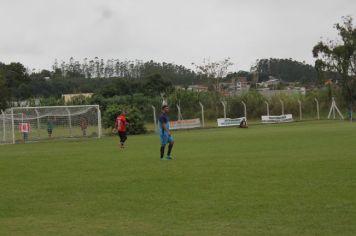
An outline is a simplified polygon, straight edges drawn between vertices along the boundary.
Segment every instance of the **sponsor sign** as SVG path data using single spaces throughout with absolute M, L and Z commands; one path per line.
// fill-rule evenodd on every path
M 287 115 L 273 116 L 263 116 L 261 117 L 262 123 L 280 123 L 291 122 L 293 121 L 292 114 L 285 114 Z
M 199 118 L 195 119 L 182 120 L 174 121 L 170 121 L 169 124 L 169 129 L 171 130 L 184 129 L 188 129 L 201 127 L 201 123 Z
M 241 121 L 245 119 L 246 120 L 245 116 L 240 118 L 232 118 L 234 119 L 228 118 L 218 118 L 217 121 L 218 127 L 236 126 L 240 125 Z

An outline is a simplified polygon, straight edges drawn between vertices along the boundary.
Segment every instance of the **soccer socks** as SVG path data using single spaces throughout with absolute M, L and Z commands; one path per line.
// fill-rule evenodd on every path
M 168 147 L 168 151 L 167 155 L 170 156 L 171 155 L 172 147 L 173 149 L 173 145 L 171 142 Z
M 165 146 L 166 145 L 162 145 L 160 149 L 160 158 L 162 159 L 164 158 Z M 167 156 L 170 157 L 171 153 L 173 146 L 173 145 L 171 142 L 168 146 L 168 151 Z M 172 158 L 168 158 L 170 159 Z
M 127 136 L 123 135 L 118 135 L 120 136 L 120 140 L 121 148 L 124 148 L 124 144 L 127 139 Z
M 160 157 L 162 160 L 164 156 L 165 146 L 165 145 L 162 145 L 160 149 Z

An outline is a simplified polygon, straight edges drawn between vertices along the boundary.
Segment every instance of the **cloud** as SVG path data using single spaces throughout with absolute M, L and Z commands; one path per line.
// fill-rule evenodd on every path
M 229 56 L 238 67 L 235 68 L 248 70 L 252 62 L 260 58 L 281 57 L 292 58 L 313 63 L 311 49 L 321 37 L 334 39 L 337 35 L 333 25 L 337 22 L 341 22 L 341 16 L 350 14 L 355 18 L 356 1 L 346 0 L 283 1 L 279 0 L 270 1 L 254 0 L 249 1 L 235 0 L 169 0 L 107 0 L 103 1 L 95 0 L 33 0 L 29 1 L 11 0 L 2 0 L 0 20 L 4 32 L 0 38 L 0 61 L 6 62 L 16 60 L 32 67 L 49 69 L 55 58 L 66 60 L 72 56 L 79 60 L 86 57 L 91 58 L 97 56 L 102 58 L 135 59 L 165 61 L 189 66 L 191 62 L 200 62 L 205 58 L 218 61 Z
M 106 7 L 102 7 L 104 8 L 100 10 L 101 12 L 101 19 L 104 20 L 108 20 L 112 19 L 115 14 L 116 13 L 109 8 L 110 7 L 104 6 Z

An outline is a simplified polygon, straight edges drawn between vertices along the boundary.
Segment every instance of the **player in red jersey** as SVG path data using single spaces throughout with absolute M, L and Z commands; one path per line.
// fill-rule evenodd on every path
M 123 111 L 116 119 L 115 125 L 115 129 L 117 130 L 118 135 L 120 139 L 120 147 L 123 148 L 124 148 L 124 144 L 127 139 L 127 125 L 129 124 L 126 117 L 126 113 Z
M 19 126 L 19 131 L 22 133 L 24 142 L 27 142 L 28 140 L 28 135 L 30 131 L 31 127 L 30 123 L 20 123 Z

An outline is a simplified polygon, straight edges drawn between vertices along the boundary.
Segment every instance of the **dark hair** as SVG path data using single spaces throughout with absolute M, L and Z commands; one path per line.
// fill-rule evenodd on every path
M 163 105 L 161 109 L 163 110 L 164 109 L 168 107 L 168 105 Z

